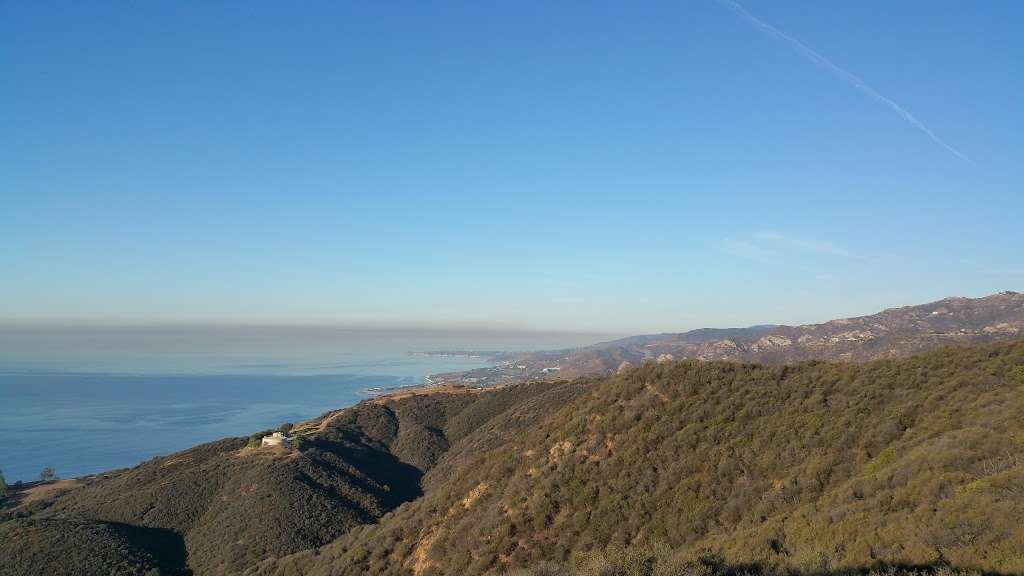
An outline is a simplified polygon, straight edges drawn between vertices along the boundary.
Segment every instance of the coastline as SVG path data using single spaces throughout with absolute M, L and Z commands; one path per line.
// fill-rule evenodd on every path
M 295 376 L 48 374 L 0 374 L 0 392 L 9 400 L 0 407 L 0 433 L 9 440 L 0 449 L 0 465 L 8 482 L 37 480 L 42 468 L 53 468 L 61 478 L 76 478 L 137 465 L 142 461 L 220 439 L 241 436 L 282 423 L 304 421 L 332 408 L 349 407 L 379 395 L 366 392 L 371 388 L 397 390 L 423 384 L 388 376 L 330 375 Z

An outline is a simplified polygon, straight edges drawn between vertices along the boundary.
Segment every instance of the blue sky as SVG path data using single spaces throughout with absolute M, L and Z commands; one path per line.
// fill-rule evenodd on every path
M 645 332 L 712 326 L 811 322 L 958 295 L 976 296 L 1024 286 L 1024 145 L 1023 3 L 1015 2 L 742 2 L 742 8 L 711 0 L 703 2 L 598 3 L 240 2 L 0 2 L 0 320 L 61 322 L 241 322 L 445 325 Z

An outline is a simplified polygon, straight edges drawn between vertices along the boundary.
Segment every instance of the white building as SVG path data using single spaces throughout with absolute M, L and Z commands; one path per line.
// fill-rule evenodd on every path
M 261 443 L 261 447 L 274 446 L 290 447 L 291 438 L 279 431 L 263 437 Z

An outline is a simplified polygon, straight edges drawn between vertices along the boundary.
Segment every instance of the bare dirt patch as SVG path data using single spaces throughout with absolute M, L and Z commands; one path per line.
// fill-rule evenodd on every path
M 14 494 L 15 498 L 16 506 L 24 506 L 39 501 L 52 500 L 82 486 L 83 482 L 77 479 L 67 479 L 53 482 L 41 483 L 19 491 Z

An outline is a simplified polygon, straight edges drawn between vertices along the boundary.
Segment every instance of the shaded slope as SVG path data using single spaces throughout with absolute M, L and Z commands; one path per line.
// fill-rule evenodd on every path
M 168 531 L 140 528 L 117 524 L 76 520 L 48 519 L 44 520 L 20 519 L 0 524 L 0 574 L 7 576 L 63 576 L 97 574 L 116 576 L 138 576 L 187 574 L 180 538 Z
M 402 501 L 417 497 L 418 491 L 396 489 L 405 476 L 418 477 L 419 471 L 395 461 L 387 468 L 387 453 L 364 457 L 381 463 L 368 474 L 342 448 L 326 449 L 314 446 L 303 452 L 244 448 L 244 440 L 232 439 L 205 445 L 169 457 L 153 460 L 102 482 L 95 483 L 65 496 L 49 509 L 48 514 L 170 530 L 181 536 L 192 569 L 201 573 L 222 573 L 239 569 L 267 556 L 289 553 L 330 541 L 354 525 L 371 521 Z M 352 453 L 361 448 L 349 447 Z
M 15 519 L 0 524 L 13 537 L 0 544 L 0 555 L 33 539 L 42 543 L 33 555 L 12 555 L 15 561 L 6 567 L 14 573 L 62 573 L 65 561 L 56 551 L 94 548 L 107 550 L 103 566 L 161 567 L 163 571 L 183 569 L 182 558 L 197 575 L 235 573 L 258 562 L 326 544 L 358 525 L 371 523 L 399 505 L 421 496 L 421 476 L 435 465 L 452 445 L 518 404 L 542 396 L 540 388 L 555 390 L 548 383 L 511 389 L 422 394 L 371 400 L 294 427 L 306 437 L 302 450 L 248 448 L 242 437 L 217 441 L 84 482 L 67 492 L 6 513 Z M 117 540 L 122 533 L 164 535 L 156 539 Z M 55 552 L 49 556 L 44 551 L 52 545 Z

